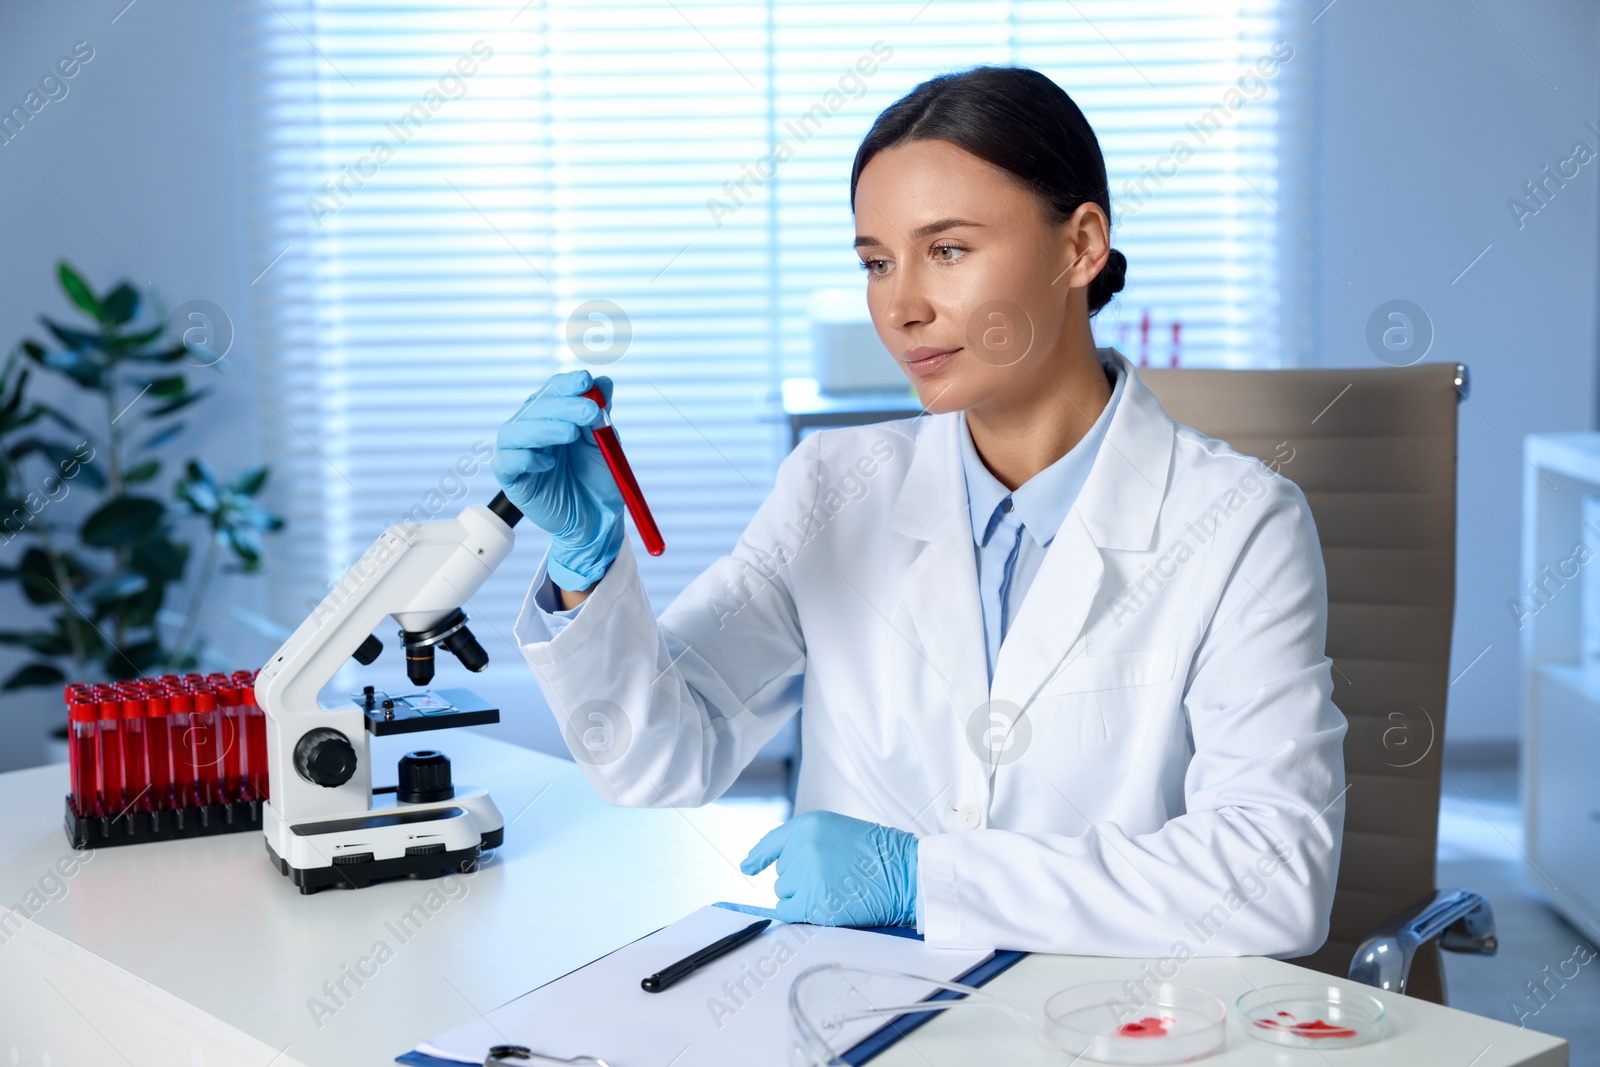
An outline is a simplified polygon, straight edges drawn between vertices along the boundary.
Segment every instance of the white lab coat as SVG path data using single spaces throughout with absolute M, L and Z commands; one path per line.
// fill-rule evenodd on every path
M 700 805 L 719 797 L 761 746 L 802 706 L 797 812 L 823 808 L 918 834 L 920 915 L 929 944 L 1139 957 L 1307 954 L 1325 941 L 1342 837 L 1346 720 L 1332 702 L 1324 567 L 1311 513 L 1299 488 L 1267 466 L 1170 419 L 1124 356 L 1111 352 L 1130 377 L 1087 482 L 1057 533 L 1001 647 L 989 686 L 975 562 L 954 413 L 813 433 L 780 464 L 773 489 L 733 549 L 690 584 L 657 621 L 628 543 L 572 622 L 552 637 L 530 592 L 516 625 L 517 640 L 589 781 L 608 802 L 627 806 Z

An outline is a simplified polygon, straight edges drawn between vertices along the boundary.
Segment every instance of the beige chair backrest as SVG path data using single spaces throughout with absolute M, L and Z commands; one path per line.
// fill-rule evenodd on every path
M 1313 513 L 1325 560 L 1329 605 L 1326 653 L 1333 659 L 1334 701 L 1350 721 L 1345 748 L 1347 786 L 1343 846 L 1329 939 L 1317 953 L 1294 962 L 1331 974 L 1346 975 L 1358 944 L 1372 928 L 1435 890 L 1441 766 L 1455 590 L 1458 365 L 1434 363 L 1402 368 L 1343 370 L 1263 370 L 1145 369 L 1141 375 L 1174 420 L 1271 463 L 1302 489 Z M 1444 993 L 1436 943 L 1429 942 L 1415 959 L 1407 993 L 1441 1003 Z

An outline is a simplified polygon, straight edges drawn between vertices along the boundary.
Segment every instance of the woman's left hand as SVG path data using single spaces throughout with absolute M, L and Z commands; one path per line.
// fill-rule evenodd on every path
M 760 839 L 739 867 L 750 876 L 777 862 L 777 916 L 781 921 L 840 926 L 912 926 L 916 925 L 917 838 L 908 832 L 826 811 L 810 811 L 795 817 Z

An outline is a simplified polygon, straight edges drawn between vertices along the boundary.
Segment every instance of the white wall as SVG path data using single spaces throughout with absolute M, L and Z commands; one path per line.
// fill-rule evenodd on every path
M 1505 202 L 1582 138 L 1600 144 L 1583 122 L 1600 118 L 1600 29 L 1593 4 L 1572 0 L 1531 7 L 1502 0 L 1384 4 L 1374 0 L 1337 0 L 1307 32 L 1320 62 L 1317 212 L 1319 350 L 1326 365 L 1373 366 L 1363 333 L 1373 307 L 1400 296 L 1427 310 L 1438 333 L 1429 359 L 1465 361 L 1473 372 L 1472 404 L 1462 405 L 1460 562 L 1454 673 L 1490 648 L 1452 690 L 1450 740 L 1511 740 L 1519 729 L 1515 626 L 1505 601 L 1516 593 L 1521 439 L 1528 432 L 1593 428 L 1596 408 L 1597 162 L 1590 164 L 1519 232 Z M 250 385 L 249 282 L 265 264 L 246 263 L 232 8 L 212 0 L 96 0 L 95 4 L 10 4 L 0 17 L 0 105 L 15 104 L 73 43 L 86 39 L 96 54 L 70 82 L 67 98 L 48 104 L 0 154 L 5 250 L 0 259 L 0 346 L 39 332 L 36 313 L 68 314 L 52 277 L 55 259 L 65 255 L 99 287 L 144 272 L 173 305 L 194 297 L 212 300 L 232 315 L 237 337 L 213 412 L 227 411 L 227 423 L 188 436 L 186 453 L 205 455 L 224 471 L 251 463 L 263 433 L 293 432 L 265 417 Z M 38 762 L 46 725 L 57 710 L 52 694 L 0 697 L 0 770 Z M 483 687 L 508 708 L 527 698 L 502 735 L 549 750 L 560 742 L 519 664 Z M 23 607 L 10 586 L 0 593 L 0 626 L 10 627 Z M 254 607 L 257 588 L 245 581 L 226 600 Z M 249 648 L 235 631 L 219 628 L 219 636 Z M 1456 278 L 1487 245 L 1491 248 L 1462 278 Z M 18 657 L 0 653 L 0 672 Z
M 1506 202 L 1571 153 L 1576 139 L 1600 150 L 1600 98 L 1600 9 L 1585 0 L 1529 5 L 1508 0 L 1384 3 L 1373 0 L 1337 0 L 1315 23 L 1315 39 L 1321 51 L 1315 241 L 1320 251 L 1318 347 L 1325 365 L 1380 366 L 1364 340 L 1367 318 L 1378 305 L 1399 297 L 1426 310 L 1436 331 L 1430 361 L 1463 362 L 1471 369 L 1471 402 L 1460 405 L 1458 586 L 1447 738 L 1450 743 L 1511 740 L 1521 729 L 1517 626 L 1506 602 L 1518 593 L 1523 435 L 1594 429 L 1596 406 L 1597 240 L 1600 158 L 1590 162 L 1519 230 Z
M 68 258 L 99 291 L 126 277 L 141 286 L 148 275 L 171 308 L 187 299 L 204 298 L 222 307 L 235 326 L 235 342 L 219 374 L 194 376 L 217 386 L 218 396 L 200 405 L 215 415 L 216 425 L 186 435 L 175 454 L 204 456 L 223 474 L 258 463 L 263 435 L 295 432 L 251 385 L 250 283 L 268 264 L 248 261 L 239 120 L 238 29 L 232 4 L 206 0 L 98 0 L 93 4 L 10 4 L 0 7 L 0 72 L 0 103 L 8 110 L 78 41 L 87 41 L 95 54 L 70 81 L 65 98 L 47 104 L 10 143 L 0 144 L 0 188 L 5 194 L 5 254 L 0 257 L 0 347 L 26 336 L 45 337 L 37 313 L 69 320 L 74 314 L 55 284 L 56 258 Z M 487 673 L 474 677 L 452 662 L 440 664 L 438 686 L 468 685 L 503 709 L 503 722 L 483 732 L 549 752 L 566 753 L 559 731 L 521 658 L 499 654 Z M 45 734 L 63 712 L 56 691 L 0 695 L 0 771 L 36 764 L 46 755 Z M 234 668 L 264 663 L 278 643 L 227 617 L 230 605 L 259 613 L 265 603 L 260 579 L 238 579 L 212 596 L 217 615 L 207 628 Z M 0 589 L 0 629 L 20 626 L 29 607 L 11 584 Z M 386 654 L 364 678 L 377 684 L 400 685 L 402 664 L 391 639 Z M 0 648 L 0 677 L 26 659 L 14 651 Z M 70 494 L 50 511 L 70 515 L 76 503 Z M 301 620 L 280 619 L 290 629 Z
M 171 308 L 190 298 L 207 298 L 224 308 L 246 335 L 248 267 L 242 260 L 244 244 L 230 7 L 201 0 L 142 0 L 119 15 L 127 0 L 99 0 L 92 4 L 6 4 L 0 17 L 0 106 L 9 111 L 78 42 L 86 40 L 94 55 L 69 81 L 67 96 L 49 103 L 0 152 L 5 252 L 0 258 L 0 345 L 7 350 L 23 336 L 46 337 L 36 318 L 41 311 L 66 322 L 75 317 L 54 280 L 55 261 L 64 256 L 100 291 L 125 278 L 143 289 L 148 276 Z M 247 335 L 224 361 L 233 373 L 213 375 L 223 396 L 202 406 L 227 422 L 188 433 L 178 454 L 204 456 L 222 471 L 245 465 L 259 452 Z M 60 715 L 58 694 L 37 691 L 0 697 L 0 770 L 40 761 L 46 725 Z M 13 583 L 0 592 L 0 616 L 6 629 L 22 623 L 23 603 Z M 72 515 L 78 502 L 70 494 L 50 510 Z M 0 659 L 5 674 L 23 659 L 9 650 Z M 226 599 L 249 598 L 248 586 Z

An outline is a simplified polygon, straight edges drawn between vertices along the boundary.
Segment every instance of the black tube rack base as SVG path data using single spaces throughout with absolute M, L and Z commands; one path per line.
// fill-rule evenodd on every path
M 118 816 L 82 816 L 75 813 L 68 795 L 65 808 L 65 832 L 71 847 L 79 850 L 109 846 L 201 837 L 233 832 L 262 829 L 262 800 L 238 801 L 150 812 L 130 811 Z

